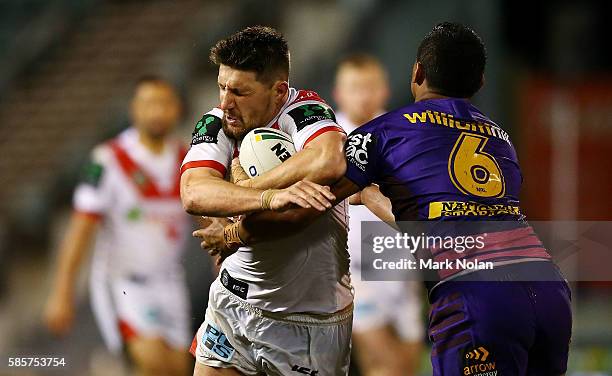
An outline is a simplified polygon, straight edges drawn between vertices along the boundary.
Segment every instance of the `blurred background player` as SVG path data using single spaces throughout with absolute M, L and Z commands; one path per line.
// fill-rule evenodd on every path
M 59 251 L 55 275 L 44 313 L 45 326 L 54 334 L 63 335 L 70 329 L 74 318 L 74 290 L 81 263 L 95 237 L 95 250 L 90 282 L 93 309 L 104 340 L 111 351 L 118 352 L 125 345 L 139 375 L 183 375 L 188 372 L 190 361 L 187 350 L 190 340 L 189 304 L 180 256 L 187 235 L 189 221 L 182 209 L 179 194 L 179 165 L 186 151 L 180 142 L 170 136 L 181 116 L 181 102 L 175 89 L 170 83 L 159 77 L 145 76 L 136 83 L 131 106 L 131 115 L 133 126 L 123 131 L 115 138 L 95 148 L 74 195 L 74 212 Z
M 361 281 L 361 221 L 381 221 L 361 201 L 361 195 L 358 193 L 350 197 L 349 214 L 349 238 L 348 247 L 351 258 L 351 280 L 355 290 L 355 307 L 353 325 L 353 348 L 361 373 L 368 376 L 414 375 L 418 367 L 419 359 L 424 331 L 421 313 L 420 284 L 415 281 Z M 337 122 L 349 134 L 361 125 L 384 113 L 389 94 L 387 73 L 378 59 L 368 54 L 353 54 L 340 61 L 337 68 L 333 95 L 338 107 L 336 113 Z M 389 207 L 389 202 L 378 190 L 376 186 L 370 186 L 378 194 Z

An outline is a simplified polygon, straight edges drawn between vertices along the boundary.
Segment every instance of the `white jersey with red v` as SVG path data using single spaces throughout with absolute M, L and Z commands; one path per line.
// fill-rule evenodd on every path
M 345 203 L 340 203 L 317 220 L 303 232 L 284 239 L 259 244 L 252 248 L 243 248 L 226 259 L 222 266 L 233 278 L 248 283 L 248 291 L 243 296 L 247 302 L 261 309 L 278 312 L 308 312 L 329 313 L 341 310 L 352 302 L 349 272 L 349 257 L 346 249 L 347 219 Z M 337 124 L 333 110 L 314 91 L 290 89 L 287 100 L 277 115 L 265 126 L 278 129 L 290 135 L 298 153 L 317 137 L 327 132 L 345 132 Z M 182 165 L 182 172 L 192 168 L 207 167 L 217 170 L 225 177 L 232 160 L 240 146 L 238 142 L 227 137 L 222 129 L 223 110 L 215 108 L 205 114 L 195 127 L 190 149 Z
M 102 220 L 96 243 L 96 253 L 102 253 L 106 262 L 112 264 L 111 270 L 120 274 L 133 271 L 152 273 L 167 269 L 168 265 L 179 264 L 180 251 L 188 233 L 188 217 L 184 212 L 180 201 L 179 188 L 180 173 L 178 166 L 186 151 L 177 141 L 167 141 L 162 154 L 154 154 L 141 144 L 136 129 L 130 128 L 114 139 L 95 148 L 82 179 L 75 192 L 74 199 L 74 210 Z

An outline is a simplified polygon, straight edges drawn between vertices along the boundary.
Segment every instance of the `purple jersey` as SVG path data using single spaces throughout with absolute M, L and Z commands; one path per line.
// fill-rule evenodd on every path
M 519 192 L 522 178 L 516 153 L 507 133 L 467 100 L 450 98 L 420 101 L 383 115 L 360 127 L 349 135 L 346 144 L 347 169 L 346 177 L 362 188 L 372 183 L 378 184 L 382 193 L 390 198 L 396 221 L 482 221 L 493 220 L 513 221 L 518 224 L 489 234 L 485 246 L 470 252 L 458 253 L 448 249 L 428 249 L 417 256 L 440 261 L 462 259 L 494 262 L 498 265 L 551 258 L 531 228 L 523 223 L 519 205 Z M 437 280 L 445 280 L 463 270 L 455 268 L 438 271 Z
M 466 99 L 436 99 L 418 102 L 383 115 L 360 127 L 349 136 L 347 143 L 348 170 L 346 176 L 362 188 L 372 183 L 379 184 L 383 193 L 392 200 L 394 214 L 397 220 L 445 219 L 458 216 L 493 216 L 511 219 L 520 215 L 518 198 L 521 182 L 521 174 L 515 150 L 506 132 L 484 115 Z

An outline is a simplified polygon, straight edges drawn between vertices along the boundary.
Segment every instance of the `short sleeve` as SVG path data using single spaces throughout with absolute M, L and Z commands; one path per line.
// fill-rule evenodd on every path
M 279 124 L 281 129 L 291 135 L 297 151 L 302 150 L 307 144 L 318 136 L 329 131 L 344 132 L 342 128 L 337 123 L 333 109 L 322 100 L 315 92 L 302 90 L 298 94 L 297 99 L 285 109 L 279 118 Z
M 379 160 L 378 146 L 379 141 L 376 134 L 359 128 L 348 136 L 345 146 L 345 152 L 347 164 L 347 170 L 344 176 L 352 181 L 362 189 L 369 185 L 377 180 L 380 167 Z
M 182 164 L 181 173 L 191 168 L 206 167 L 212 168 L 219 171 L 224 177 L 230 164 L 233 150 L 233 143 L 230 141 L 222 130 L 222 121 L 223 111 L 217 108 L 215 108 L 204 115 L 200 121 L 198 121 L 192 134 L 191 146 Z
M 106 215 L 112 203 L 112 178 L 109 172 L 110 154 L 110 150 L 105 146 L 98 146 L 92 152 L 88 161 L 81 171 L 80 181 L 74 193 L 73 200 L 73 206 L 74 210 L 81 213 L 100 217 Z

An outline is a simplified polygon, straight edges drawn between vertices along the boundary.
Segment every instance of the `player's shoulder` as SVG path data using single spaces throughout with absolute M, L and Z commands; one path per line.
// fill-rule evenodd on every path
M 309 90 L 301 90 L 290 88 L 288 103 L 282 111 L 279 120 L 281 126 L 290 124 L 295 126 L 299 132 L 307 126 L 321 121 L 336 122 L 335 115 L 332 108 L 315 91 Z
M 196 124 L 192 133 L 191 146 L 202 144 L 216 144 L 225 139 L 224 134 L 222 131 L 222 125 L 223 111 L 219 108 L 215 107 L 202 115 L 201 119 Z
M 90 158 L 92 162 L 102 164 L 106 166 L 110 164 L 114 157 L 114 148 L 122 143 L 122 140 L 128 132 L 128 130 L 124 130 L 117 135 L 98 144 L 94 146 L 90 153 Z
M 92 149 L 90 153 L 90 157 L 91 161 L 99 164 L 108 165 L 112 157 L 112 144 L 113 140 L 110 140 L 103 143 L 97 145 Z
M 312 106 L 314 110 L 319 107 L 332 109 L 327 103 L 316 91 L 304 89 L 289 88 L 289 96 L 287 105 L 281 110 L 285 113 L 291 113 L 291 111 L 297 108 L 306 109 Z
M 404 114 L 414 111 L 417 107 L 412 104 L 383 113 L 356 129 L 354 132 L 377 134 L 381 135 L 394 128 L 398 127 L 404 127 L 405 123 L 405 119 Z
M 291 96 L 289 106 L 292 106 L 296 104 L 309 101 L 320 102 L 323 104 L 327 104 L 323 98 L 315 91 L 306 89 L 298 89 L 290 88 L 290 95 Z M 291 91 L 295 91 L 293 94 Z

